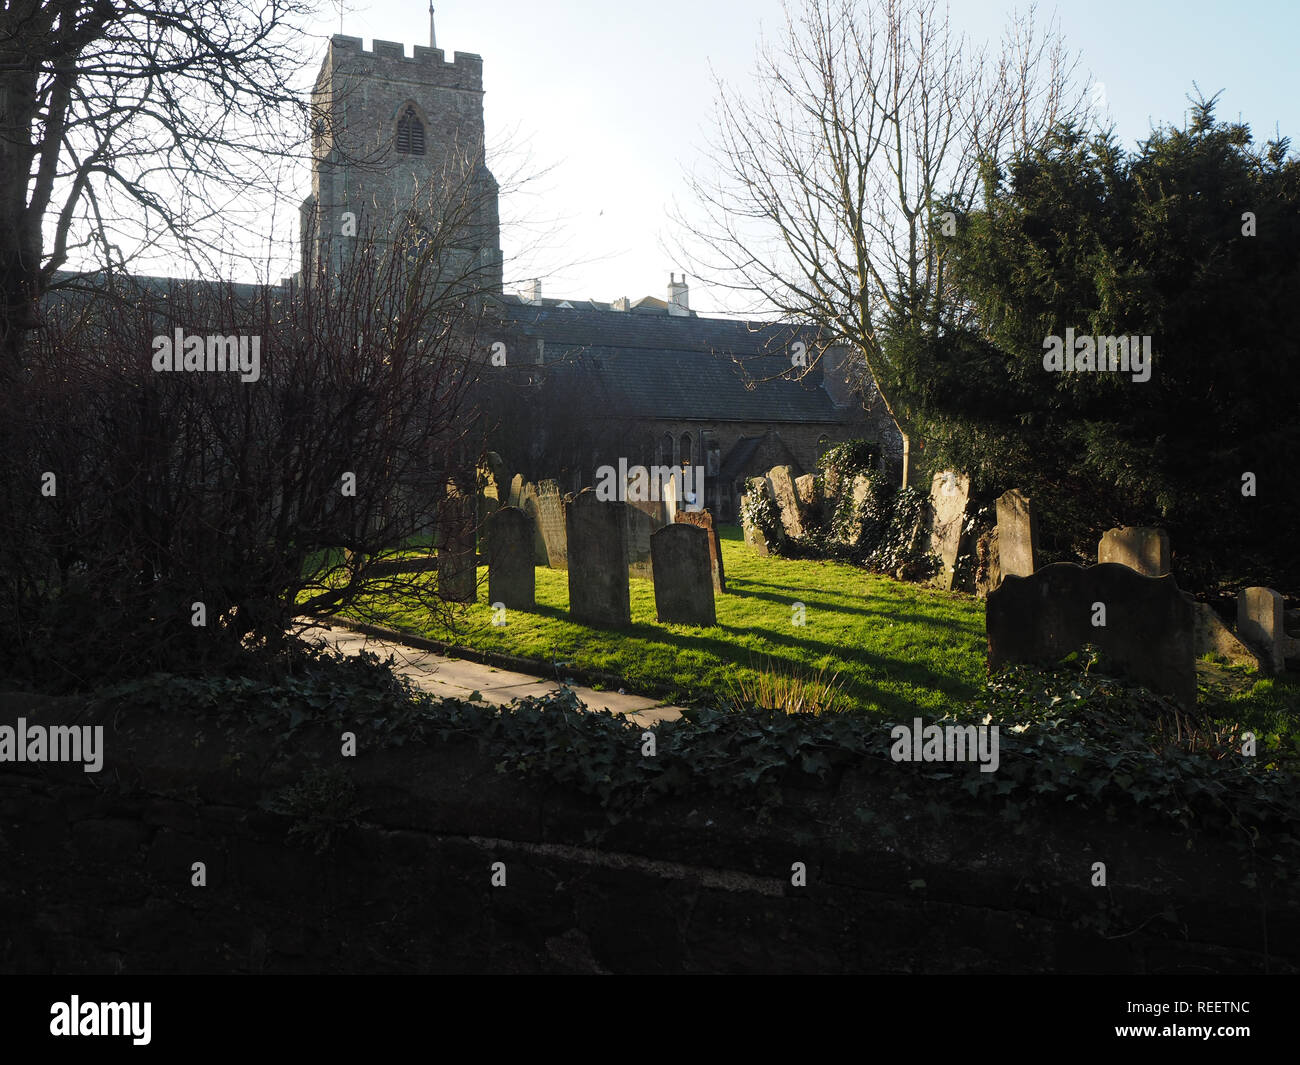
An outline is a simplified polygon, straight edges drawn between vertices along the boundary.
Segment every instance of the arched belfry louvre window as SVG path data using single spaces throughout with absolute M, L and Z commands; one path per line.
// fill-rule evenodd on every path
M 408 105 L 398 120 L 396 135 L 396 151 L 402 154 L 425 155 L 425 129 L 413 106 Z

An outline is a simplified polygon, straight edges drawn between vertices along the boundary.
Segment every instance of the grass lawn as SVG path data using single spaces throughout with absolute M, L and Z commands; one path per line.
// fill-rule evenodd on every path
M 665 690 L 675 700 L 729 701 L 735 687 L 753 685 L 765 670 L 801 677 L 837 675 L 845 709 L 934 716 L 974 697 L 983 687 L 985 675 L 984 605 L 968 596 L 943 593 L 877 576 L 841 563 L 761 558 L 743 544 L 737 527 L 721 528 L 728 594 L 716 597 L 717 626 L 707 629 L 662 625 L 656 620 L 652 581 L 631 579 L 632 627 L 625 629 L 596 628 L 574 623 L 568 616 L 567 572 L 542 568 L 536 570 L 537 606 L 535 612 L 507 611 L 505 625 L 493 627 L 490 604 L 482 601 L 465 609 L 458 632 L 450 634 L 425 614 L 397 601 L 367 605 L 394 628 L 467 646 L 584 667 L 623 677 L 629 691 Z M 480 600 L 487 599 L 487 573 L 480 567 Z M 804 605 L 803 626 L 796 625 L 795 603 Z

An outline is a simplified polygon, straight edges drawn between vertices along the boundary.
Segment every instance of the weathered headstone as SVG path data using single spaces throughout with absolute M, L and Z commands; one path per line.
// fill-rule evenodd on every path
M 1002 578 L 999 547 L 999 528 L 995 525 L 980 536 L 976 544 L 976 596 L 981 599 L 987 598 L 988 594 L 1000 585 Z
M 661 494 L 661 487 L 657 487 L 655 494 L 661 498 L 645 499 L 627 499 L 629 508 L 641 511 L 651 519 L 652 525 L 652 530 L 657 530 L 669 522 L 665 515 L 665 503 Z
M 823 501 L 829 512 L 833 512 L 841 492 L 846 487 L 839 467 L 832 466 L 823 470 Z
M 805 527 L 820 525 L 822 516 L 824 499 L 823 486 L 815 474 L 805 474 L 795 478 L 794 482 L 797 501 L 799 505 L 801 521 Z
M 705 529 L 709 537 L 710 565 L 713 590 L 717 594 L 726 594 L 724 565 L 720 539 L 711 512 L 706 509 L 698 512 L 678 511 L 675 522 L 695 525 Z
M 1036 517 L 1030 500 L 1016 489 L 1011 489 L 1001 495 L 996 501 L 997 544 L 999 568 L 1002 575 L 1028 576 L 1034 572 L 1037 564 L 1038 534 Z
M 1122 527 L 1109 529 L 1098 543 L 1098 563 L 1116 563 L 1127 566 L 1146 576 L 1157 577 L 1170 573 L 1170 547 L 1168 535 L 1164 529 L 1152 527 Z
M 716 624 L 713 584 L 711 574 L 709 532 L 701 526 L 680 522 L 658 530 L 651 538 L 653 556 L 654 590 L 658 620 L 662 623 L 703 626 L 707 627 Z
M 1256 669 L 1261 668 L 1260 656 L 1243 643 L 1221 619 L 1209 604 L 1196 601 L 1188 596 L 1193 605 L 1194 612 L 1194 652 L 1197 657 L 1210 653 L 1223 656 L 1234 665 L 1241 665 Z
M 545 539 L 542 533 L 542 526 L 540 509 L 535 485 L 530 482 L 522 486 L 520 496 L 520 507 L 529 518 L 532 524 L 535 566 L 549 566 L 549 559 Z
M 630 576 L 642 579 L 652 578 L 651 537 L 654 531 L 661 527 L 662 523 L 656 521 L 646 510 L 631 503 L 627 503 L 624 511 L 628 530 L 629 570 Z
M 568 565 L 567 529 L 564 503 L 557 483 L 553 480 L 542 480 L 536 487 L 537 522 L 545 545 L 548 566 L 557 569 L 566 569 Z
M 860 473 L 854 475 L 851 481 L 843 485 L 844 490 L 848 491 L 850 499 L 847 520 L 843 528 L 838 534 L 841 541 L 851 547 L 856 547 L 861 543 L 866 524 L 862 519 L 862 508 L 871 493 L 872 481 L 868 475 Z M 834 511 L 832 511 L 832 521 L 834 518 Z
M 522 475 L 516 474 L 511 480 L 508 494 L 507 505 L 513 507 L 522 509 L 523 495 L 523 487 L 524 483 Z
M 1148 578 L 1123 565 L 1108 563 L 1085 568 L 1067 562 L 1045 566 L 1029 577 L 1005 576 L 1000 586 L 989 594 L 986 607 L 989 665 L 993 668 L 1009 662 L 1054 662 L 1089 643 L 1099 647 L 1108 661 L 1151 690 L 1173 696 L 1183 707 L 1194 707 L 1196 696 L 1193 606 L 1170 575 Z
M 487 521 L 485 534 L 490 604 L 503 603 L 507 608 L 529 610 L 535 607 L 535 574 L 533 554 L 533 524 L 528 515 L 518 508 L 504 507 L 492 514 Z
M 507 491 L 508 479 L 508 471 L 505 463 L 499 454 L 494 451 L 488 451 L 485 456 L 485 463 L 486 470 L 490 477 L 493 498 L 501 499 Z
M 438 587 L 441 598 L 454 602 L 474 602 L 476 598 L 475 497 L 463 493 L 454 486 L 449 485 L 439 513 L 440 542 L 437 551 Z
M 931 510 L 931 552 L 939 557 L 942 567 L 934 583 L 943 590 L 952 590 L 955 578 L 955 569 L 964 537 L 969 497 L 969 476 L 952 471 L 944 471 L 934 475 L 930 496 Z
M 768 542 L 768 534 L 778 538 L 783 538 L 783 531 L 778 519 L 774 528 L 766 532 L 755 522 L 751 520 L 750 511 L 742 499 L 741 515 L 745 544 L 753 548 L 759 556 L 768 556 L 775 545 Z M 767 507 L 775 513 L 775 503 L 772 497 L 770 482 L 764 477 L 753 477 L 746 482 L 746 499 L 751 499 L 756 503 L 766 502 Z
M 488 516 L 501 506 L 497 483 L 487 466 L 482 466 L 479 471 L 479 491 L 477 497 L 477 511 L 478 525 L 481 529 Z
M 478 467 L 477 473 L 479 493 L 485 497 L 495 500 L 499 503 L 501 494 L 498 483 L 490 467 L 486 463 Z
M 779 512 L 781 522 L 786 536 L 793 538 L 801 538 L 804 534 L 798 498 L 791 469 L 787 466 L 777 466 L 768 471 L 767 478 L 772 497 Z
M 580 493 L 565 506 L 568 552 L 568 577 L 570 614 L 575 621 L 590 624 L 625 626 L 630 623 L 629 558 L 627 538 L 626 502 L 600 501 L 589 487 Z
M 1238 596 L 1237 633 L 1242 640 L 1258 649 L 1261 667 L 1269 672 L 1275 673 L 1284 671 L 1288 640 L 1285 630 L 1284 617 L 1285 610 L 1283 597 L 1275 590 L 1264 587 L 1251 587 L 1242 590 Z

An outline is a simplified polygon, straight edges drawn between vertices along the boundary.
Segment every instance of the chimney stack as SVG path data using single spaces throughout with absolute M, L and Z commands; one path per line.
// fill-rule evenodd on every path
M 677 316 L 689 316 L 688 286 L 685 281 L 685 273 L 678 282 L 675 275 L 671 273 L 668 288 L 668 310 L 670 315 Z

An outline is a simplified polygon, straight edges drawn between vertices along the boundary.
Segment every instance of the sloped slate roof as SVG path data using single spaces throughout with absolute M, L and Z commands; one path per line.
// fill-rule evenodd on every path
M 612 416 L 673 418 L 715 421 L 838 423 L 847 413 L 835 406 L 822 386 L 819 370 L 801 380 L 781 375 L 791 370 L 791 343 L 801 339 L 811 347 L 814 330 L 705 317 L 647 316 L 618 312 L 528 305 L 508 308 L 512 329 L 529 341 L 544 340 L 544 363 L 554 375 L 573 375 L 585 390 L 598 390 L 610 403 Z

